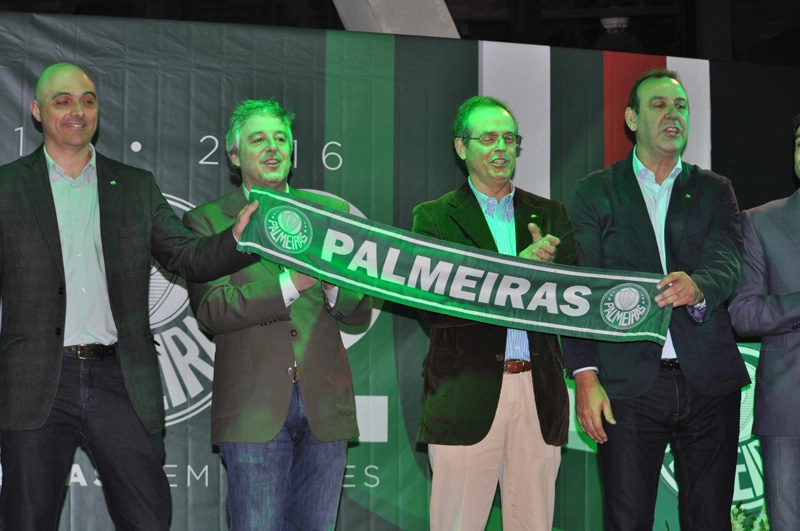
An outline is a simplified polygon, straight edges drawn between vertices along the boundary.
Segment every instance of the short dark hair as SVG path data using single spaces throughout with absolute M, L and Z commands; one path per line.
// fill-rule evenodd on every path
M 281 120 L 288 129 L 290 147 L 293 142 L 291 127 L 295 116 L 294 112 L 284 108 L 275 99 L 261 100 L 248 99 L 240 103 L 235 107 L 229 122 L 229 128 L 226 135 L 226 150 L 230 161 L 232 156 L 238 154 L 242 128 L 247 121 L 254 116 L 270 116 Z M 234 184 L 242 184 L 243 181 L 240 168 L 231 165 L 230 181 Z
M 514 122 L 515 127 L 518 131 L 518 123 L 512 112 L 506 103 L 496 98 L 489 96 L 473 96 L 462 103 L 459 108 L 453 124 L 453 139 L 461 138 L 465 144 L 470 134 L 469 127 L 469 119 L 472 113 L 479 108 L 494 107 L 501 108 L 509 114 Z
M 793 122 L 793 128 L 792 132 L 793 136 L 793 139 L 797 139 L 799 135 L 797 133 L 798 128 L 800 128 L 800 114 L 799 114 L 794 117 Z
M 648 70 L 639 76 L 634 83 L 629 94 L 628 105 L 637 115 L 640 110 L 640 102 L 638 96 L 638 88 L 643 82 L 649 79 L 671 78 L 678 82 L 683 88 L 683 84 L 677 72 L 660 67 L 656 67 Z

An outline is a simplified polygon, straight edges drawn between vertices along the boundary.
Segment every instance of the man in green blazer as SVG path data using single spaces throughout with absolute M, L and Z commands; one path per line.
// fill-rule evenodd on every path
M 233 223 L 238 237 L 249 219 L 252 207 L 208 239 L 198 238 L 185 229 L 161 193 L 151 173 L 116 162 L 97 153 L 91 141 L 98 127 L 99 101 L 96 86 L 83 70 L 72 64 L 60 63 L 48 67 L 40 76 L 30 108 L 34 119 L 41 124 L 45 144 L 29 155 L 0 168 L 0 297 L 3 307 L 0 331 L 0 439 L 3 480 L 0 492 L 0 530 L 54 531 L 58 524 L 59 507 L 77 444 L 85 446 L 99 474 L 111 517 L 119 529 L 168 531 L 171 507 L 169 486 L 164 471 L 164 418 L 163 393 L 155 345 L 150 331 L 148 294 L 152 257 L 168 270 L 195 281 L 211 280 L 254 262 L 252 257 L 237 251 Z
M 216 348 L 212 411 L 212 443 L 218 444 L 228 472 L 228 516 L 231 530 L 279 531 L 284 529 L 333 530 L 346 466 L 346 441 L 358 436 L 352 376 L 338 323 L 364 324 L 371 316 L 371 299 L 263 259 L 240 271 L 212 282 L 189 284 L 190 299 L 198 319 L 215 336 Z M 248 100 L 235 107 L 227 136 L 227 151 L 234 170 L 234 181 L 243 186 L 229 194 L 185 214 L 184 224 L 198 235 L 211 234 L 230 223 L 233 216 L 246 205 L 252 186 L 270 188 L 322 203 L 326 208 L 348 211 L 350 206 L 344 201 L 289 187 L 287 182 L 292 161 L 292 115 L 273 100 Z
M 428 312 L 421 313 L 431 332 L 430 345 L 424 364 L 424 383 L 418 441 L 427 443 L 433 475 L 430 512 L 431 530 L 484 530 L 499 480 L 501 488 L 503 524 L 508 529 L 552 530 L 555 482 L 560 462 L 560 446 L 567 442 L 569 400 L 564 381 L 564 363 L 556 336 L 505 328 Z M 528 259 L 574 265 L 578 256 L 569 217 L 564 204 L 523 191 L 511 183 L 520 141 L 516 119 L 506 105 L 496 98 L 476 96 L 461 104 L 454 125 L 454 147 L 470 173 L 467 181 L 458 189 L 414 208 L 413 231 L 427 236 Z

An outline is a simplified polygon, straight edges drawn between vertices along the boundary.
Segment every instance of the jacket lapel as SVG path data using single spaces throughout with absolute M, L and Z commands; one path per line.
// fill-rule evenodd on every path
M 788 235 L 796 249 L 800 249 L 800 191 L 796 191 L 793 195 L 789 197 L 781 214 L 782 223 L 786 229 Z
M 667 214 L 665 229 L 665 243 L 667 250 L 667 265 L 669 270 L 672 270 L 671 264 L 672 260 L 671 252 L 680 248 L 681 243 L 686 225 L 691 204 L 694 194 L 695 179 L 692 178 L 690 165 L 682 163 L 682 171 L 677 177 L 673 187 Z
M 650 262 L 650 266 L 655 271 L 662 272 L 662 265 L 659 259 L 659 252 L 655 235 L 639 184 L 633 172 L 632 159 L 632 153 L 621 163 L 621 167 L 613 172 L 613 177 L 619 200 L 619 219 L 627 219 L 645 251 L 645 258 Z
M 466 236 L 476 247 L 497 252 L 497 248 L 492 235 L 479 204 L 467 182 L 466 182 L 454 192 L 449 204 L 451 218 L 461 229 Z
M 40 148 L 30 156 L 28 161 L 29 171 L 25 172 L 22 177 L 28 191 L 30 203 L 52 257 L 63 278 L 64 274 L 63 256 L 61 247 L 57 216 L 49 179 L 49 174 L 43 149 Z
M 542 235 L 546 234 L 544 214 L 544 207 L 537 202 L 532 196 L 527 196 L 524 200 L 518 189 L 514 196 L 514 213 L 515 223 L 516 253 L 517 255 L 533 242 L 531 234 L 527 227 L 528 223 L 535 223 L 542 232 Z
M 97 174 L 97 182 L 102 249 L 106 270 L 107 277 L 110 278 L 115 263 L 118 250 L 120 226 L 122 218 L 121 211 L 123 207 L 124 188 L 125 184 L 124 176 L 114 174 L 107 163 L 107 159 L 96 152 Z

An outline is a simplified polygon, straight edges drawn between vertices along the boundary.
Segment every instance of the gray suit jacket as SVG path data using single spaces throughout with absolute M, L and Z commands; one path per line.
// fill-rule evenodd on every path
M 761 435 L 800 436 L 800 368 L 800 190 L 789 197 L 774 201 L 742 213 L 742 223 L 745 251 L 745 263 L 742 281 L 728 308 L 736 331 L 743 336 L 761 336 L 762 342 L 756 377 L 753 433 Z
M 0 295 L 3 307 L 0 331 L 0 430 L 29 430 L 41 427 L 49 416 L 60 376 L 66 308 L 66 284 L 58 224 L 43 150 L 41 146 L 32 154 L 0 168 Z M 231 231 L 206 240 L 198 239 L 185 229 L 159 190 L 151 173 L 116 162 L 97 153 L 97 166 L 101 237 L 107 278 L 97 280 L 107 283 L 113 317 L 118 331 L 118 352 L 127 391 L 137 414 L 148 432 L 157 433 L 164 428 L 163 392 L 156 352 L 149 326 L 149 281 L 152 255 L 168 270 L 197 281 L 215 278 L 253 262 L 253 257 L 236 251 L 236 243 Z
M 335 306 L 327 307 L 320 282 L 305 292 L 287 308 L 279 284 L 280 265 L 261 258 L 258 263 L 212 282 L 188 284 L 192 306 L 200 322 L 215 335 L 216 350 L 212 410 L 212 442 L 267 442 L 278 434 L 286 420 L 294 384 L 292 367 L 297 363 L 304 406 L 312 432 L 321 441 L 351 439 L 358 435 L 353 385 L 349 362 L 340 334 L 339 321 L 355 325 L 365 323 L 371 315 L 371 298 L 340 287 Z M 246 202 L 242 188 L 193 210 L 184 215 L 184 224 L 199 235 L 211 234 L 229 224 Z M 289 189 L 291 194 L 323 204 L 328 208 L 349 211 L 349 204 L 340 200 L 310 192 Z

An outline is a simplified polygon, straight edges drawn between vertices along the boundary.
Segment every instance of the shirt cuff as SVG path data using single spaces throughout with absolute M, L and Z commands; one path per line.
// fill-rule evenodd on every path
M 280 273 L 279 278 L 280 285 L 285 305 L 287 308 L 301 296 L 291 279 L 291 270 L 285 268 L 284 271 Z
M 700 323 L 702 322 L 705 316 L 707 309 L 706 301 L 705 299 L 696 305 L 692 306 L 687 306 L 686 309 L 689 315 L 695 322 Z
M 324 296 L 329 307 L 331 308 L 335 305 L 338 298 L 339 287 L 334 285 L 332 288 L 328 289 L 324 287 L 324 283 L 322 283 Z
M 590 366 L 582 368 L 578 369 L 573 372 L 573 379 L 576 374 L 577 374 L 584 371 L 593 370 L 598 373 L 598 368 L 593 366 Z

